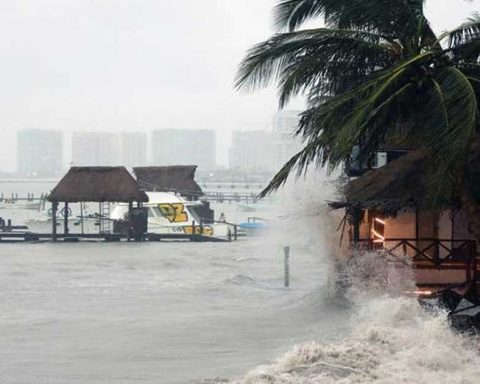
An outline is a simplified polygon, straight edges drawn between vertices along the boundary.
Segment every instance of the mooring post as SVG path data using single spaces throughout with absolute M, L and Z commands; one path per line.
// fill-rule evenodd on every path
M 291 247 L 288 246 L 284 247 L 284 284 L 287 289 L 290 285 L 290 269 L 289 264 L 290 252 L 290 248 Z
M 234 240 L 237 241 L 238 235 L 238 229 L 236 223 L 234 226 Z
M 196 235 L 195 237 L 196 230 L 195 221 L 193 221 L 192 224 L 192 234 L 191 241 L 196 241 Z
M 228 241 L 230 242 L 232 241 L 232 237 L 231 230 L 232 229 L 228 228 Z

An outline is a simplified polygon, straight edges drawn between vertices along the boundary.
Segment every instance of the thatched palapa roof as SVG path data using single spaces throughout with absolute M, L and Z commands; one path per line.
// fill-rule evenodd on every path
M 135 175 L 140 186 L 147 191 L 175 191 L 185 196 L 194 197 L 200 197 L 203 193 L 201 187 L 196 183 L 194 179 L 197 166 L 177 166 L 162 166 L 140 167 L 135 167 L 134 170 Z
M 125 167 L 72 167 L 60 181 L 52 191 L 48 198 L 50 202 L 131 202 L 135 201 L 140 202 L 148 202 L 148 197 Z
M 387 213 L 395 214 L 399 210 L 403 208 L 420 207 L 425 206 L 428 201 L 427 196 L 428 192 L 427 165 L 425 154 L 419 151 L 412 151 L 380 168 L 370 171 L 348 183 L 343 191 L 345 199 L 343 202 L 336 202 L 329 204 L 334 208 L 354 207 L 363 208 L 374 208 L 383 210 Z M 472 143 L 468 153 L 465 174 L 466 180 L 478 200 L 480 196 L 480 137 L 476 137 Z M 447 199 L 441 203 L 447 207 L 458 206 L 459 201 L 451 201 Z
M 386 211 L 394 212 L 402 208 L 417 206 L 424 200 L 426 192 L 426 181 L 424 177 L 424 155 L 419 152 L 410 152 L 380 168 L 368 172 L 347 184 L 344 191 L 345 198 L 345 202 L 337 202 L 330 204 L 334 208 L 342 208 L 348 206 L 366 208 L 375 208 L 382 209 Z

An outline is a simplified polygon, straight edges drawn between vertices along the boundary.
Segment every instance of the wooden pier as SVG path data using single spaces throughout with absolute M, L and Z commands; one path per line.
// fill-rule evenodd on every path
M 101 234 L 97 233 L 87 234 L 77 234 L 73 233 L 65 234 L 61 234 L 57 233 L 55 236 L 58 243 L 64 242 L 73 243 L 84 241 L 123 242 L 151 242 L 174 241 L 197 242 L 230 242 L 235 239 L 231 236 L 227 238 L 222 238 L 197 234 L 191 234 L 177 233 L 166 234 L 148 233 L 140 238 L 133 239 L 128 237 L 127 234 L 107 233 Z M 45 242 L 54 242 L 54 235 L 50 233 L 16 232 L 7 232 L 0 232 L 0 243 L 19 243 L 28 242 L 32 243 Z
M 200 198 L 202 201 L 206 201 L 220 203 L 233 203 L 256 204 L 258 201 L 258 194 L 253 192 L 204 192 Z M 48 195 L 45 193 L 39 194 L 29 193 L 25 194 L 13 193 L 0 193 L 0 202 L 8 202 L 13 204 L 18 203 L 38 203 L 39 205 L 45 203 Z

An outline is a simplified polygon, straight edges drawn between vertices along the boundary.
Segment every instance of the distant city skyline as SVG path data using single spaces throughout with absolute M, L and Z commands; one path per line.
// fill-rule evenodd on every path
M 199 169 L 206 171 L 217 169 L 217 162 L 216 131 L 207 129 L 185 129 L 181 130 L 177 129 L 164 129 L 153 131 L 150 138 L 150 163 L 153 165 L 165 166 L 176 165 L 197 165 Z
M 179 1 L 163 0 L 106 0 L 97 2 L 73 0 L 24 0 L 20 2 L 10 1 L 0 3 L 0 31 L 5 40 L 0 46 L 2 65 L 0 97 L 0 163 L 3 170 L 15 171 L 16 132 L 22 129 L 37 128 L 62 131 L 66 137 L 77 131 L 126 131 L 135 130 L 146 132 L 164 128 L 215 129 L 217 138 L 217 161 L 221 166 L 228 163 L 228 147 L 233 130 L 262 130 L 271 124 L 271 117 L 278 107 L 275 89 L 271 88 L 252 94 L 234 91 L 233 84 L 238 66 L 247 49 L 271 36 L 273 0 L 183 0 Z M 455 27 L 478 9 L 479 1 L 451 0 L 447 1 L 427 0 L 426 12 L 437 32 Z M 300 98 L 288 107 L 301 110 L 303 104 Z
M 295 154 L 301 149 L 301 139 L 294 136 L 294 133 L 298 127 L 300 111 L 290 110 L 278 111 L 273 117 L 271 128 L 267 130 L 237 130 L 233 132 L 233 136 L 229 153 L 229 168 L 243 172 L 256 171 L 266 171 L 273 172 L 277 171 Z
M 110 132 L 102 131 L 88 131 L 76 132 L 66 135 L 60 131 L 35 129 L 21 130 L 17 133 L 17 174 L 27 176 L 51 176 L 60 174 L 72 166 L 112 166 L 121 165 L 131 168 L 135 166 L 156 165 L 198 165 L 200 170 L 207 171 L 223 168 L 246 172 L 273 172 L 283 165 L 299 148 L 299 141 L 293 137 L 299 118 L 298 111 L 287 110 L 276 113 L 271 118 L 271 124 L 263 129 L 252 130 L 244 129 L 233 131 L 232 138 L 228 143 L 229 160 L 228 164 L 219 164 L 217 155 L 216 130 L 194 129 L 165 129 L 155 130 L 147 133 L 136 131 Z M 53 166 L 57 171 L 52 171 Z

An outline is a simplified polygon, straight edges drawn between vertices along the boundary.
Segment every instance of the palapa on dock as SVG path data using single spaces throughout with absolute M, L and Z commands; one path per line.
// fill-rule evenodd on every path
M 134 201 L 139 208 L 143 202 L 148 202 L 148 197 L 125 167 L 120 166 L 116 167 L 72 167 L 56 186 L 48 197 L 48 201 L 52 202 L 52 233 L 54 242 L 57 238 L 56 217 L 59 202 L 65 203 L 65 212 L 68 212 L 68 203 L 96 202 L 100 203 L 109 202 L 120 202 L 129 203 L 129 211 L 132 212 Z M 64 214 L 64 232 L 66 236 L 69 233 L 68 222 L 68 215 Z
M 204 194 L 203 193 L 202 189 L 194 179 L 197 166 L 193 165 L 176 165 L 174 166 L 161 166 L 139 167 L 134 167 L 134 173 L 141 188 L 147 191 L 167 192 L 172 191 L 177 192 L 190 199 L 197 199 Z
M 71 167 L 67 173 L 54 188 L 48 197 L 48 201 L 53 202 L 122 202 L 128 203 L 133 202 L 148 202 L 148 197 L 125 167 L 119 166 L 117 167 Z

